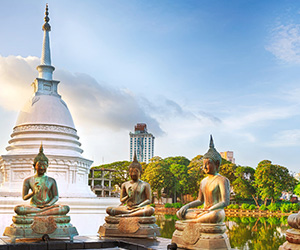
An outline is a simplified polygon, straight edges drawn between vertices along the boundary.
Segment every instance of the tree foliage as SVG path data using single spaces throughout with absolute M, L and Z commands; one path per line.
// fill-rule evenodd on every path
M 108 169 L 113 169 L 117 171 L 112 172 L 112 183 L 111 181 L 112 186 L 118 185 L 120 188 L 122 184 L 123 183 L 129 180 L 128 169 L 129 166 L 131 162 L 127 161 L 117 161 L 119 162 L 114 162 L 109 164 L 105 164 L 93 167 L 95 169 L 103 169 L 101 168 Z M 94 172 L 94 177 L 99 179 L 101 172 Z
M 237 197 L 246 198 L 246 199 L 252 197 L 254 200 L 257 206 L 259 206 L 257 197 L 256 192 L 254 175 L 255 171 L 255 169 L 248 167 L 238 166 L 235 171 L 235 174 L 236 178 L 233 182 L 232 184 L 233 190 Z
M 300 196 L 300 184 L 299 181 L 294 190 L 294 193 L 298 196 Z
M 203 157 L 202 155 L 198 155 L 192 159 L 187 167 L 188 169 L 188 174 L 190 177 L 188 184 L 188 188 L 191 195 L 196 198 L 198 194 L 201 180 L 203 179 L 205 175 L 203 171 Z
M 229 179 L 230 183 L 233 183 L 236 178 L 235 173 L 235 171 L 237 167 L 236 165 L 222 158 L 222 162 L 219 169 L 219 174 Z
M 289 173 L 288 169 L 282 166 L 272 164 L 272 162 L 268 160 L 262 160 L 258 165 L 255 172 L 255 183 L 257 190 L 259 194 L 266 203 L 266 199 L 271 199 L 272 203 L 276 201 L 281 195 L 282 191 L 290 192 L 288 191 L 293 191 L 297 182 L 295 178 Z

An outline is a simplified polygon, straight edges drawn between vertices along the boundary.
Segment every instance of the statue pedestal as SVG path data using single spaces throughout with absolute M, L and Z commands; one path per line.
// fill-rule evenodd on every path
M 286 237 L 287 241 L 282 245 L 279 248 L 279 250 L 299 250 L 300 248 L 300 229 L 296 229 L 292 228 L 293 229 L 288 229 L 286 233 Z
M 154 216 L 142 217 L 124 217 L 112 216 L 108 216 L 104 218 L 106 222 L 103 226 L 100 226 L 98 233 L 100 237 L 104 236 L 111 237 L 128 237 L 147 238 L 160 236 L 160 228 L 155 224 L 156 220 Z
M 10 227 L 6 227 L 3 235 L 11 238 L 12 243 L 14 243 L 16 239 L 21 238 L 43 238 L 46 234 L 50 238 L 70 238 L 71 242 L 73 239 L 73 237 L 78 235 L 77 229 L 70 224 L 70 216 L 50 215 L 52 216 L 23 216 L 17 215 L 13 217 L 13 223 Z
M 206 250 L 211 249 L 226 250 L 231 249 L 230 244 L 228 237 L 225 232 L 226 231 L 226 227 L 225 223 L 215 224 L 194 223 L 182 221 L 177 221 L 175 225 L 176 230 L 173 234 L 172 239 L 172 243 L 176 243 L 178 248 L 200 250 Z

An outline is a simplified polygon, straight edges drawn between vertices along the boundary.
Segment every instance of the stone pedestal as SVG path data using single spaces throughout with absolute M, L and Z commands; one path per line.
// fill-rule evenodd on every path
M 21 238 L 42 238 L 46 235 L 50 238 L 68 238 L 72 241 L 74 236 L 78 235 L 77 229 L 70 224 L 70 216 L 61 216 L 57 215 L 47 216 L 23 216 L 17 215 L 13 217 L 13 223 L 10 227 L 6 227 L 3 235 L 10 237 L 12 242 L 14 243 L 16 239 Z
M 226 227 L 225 223 L 215 224 L 194 223 L 183 221 L 177 221 L 175 225 L 176 230 L 173 234 L 172 239 L 172 243 L 176 243 L 178 248 L 187 249 L 202 250 L 215 249 L 222 250 L 226 250 L 231 249 L 230 244 L 228 237 L 225 232 L 226 231 Z
M 279 250 L 299 250 L 300 248 L 300 229 L 296 229 L 292 228 L 293 229 L 288 229 L 286 233 L 286 240 L 287 240 L 283 245 L 279 247 Z
M 108 216 L 104 218 L 106 222 L 103 226 L 100 226 L 98 233 L 100 237 L 104 236 L 111 237 L 128 237 L 147 238 L 160 236 L 160 228 L 155 224 L 156 220 L 154 216 L 144 217 L 126 217 Z

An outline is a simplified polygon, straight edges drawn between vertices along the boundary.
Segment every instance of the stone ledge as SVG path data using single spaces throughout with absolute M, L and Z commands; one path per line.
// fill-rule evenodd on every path
M 47 242 L 40 241 L 40 239 L 29 239 L 19 240 L 13 245 L 8 237 L 0 237 L 0 250 L 49 250 L 80 249 L 115 249 L 113 248 L 136 250 L 152 250 L 167 249 L 167 246 L 171 243 L 171 239 L 160 238 L 159 236 L 156 240 L 145 238 L 147 239 L 127 238 L 111 238 L 106 237 L 101 239 L 97 236 L 75 236 L 73 242 L 66 240 L 59 240 L 51 239 Z

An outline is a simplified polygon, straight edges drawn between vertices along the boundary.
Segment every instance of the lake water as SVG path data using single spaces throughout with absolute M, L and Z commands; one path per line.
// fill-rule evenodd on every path
M 225 222 L 228 229 L 226 232 L 230 240 L 231 247 L 236 249 L 245 250 L 272 250 L 276 249 L 286 241 L 285 236 L 285 232 L 289 227 L 287 223 L 287 217 L 261 217 L 257 218 L 251 217 L 227 217 Z M 156 215 L 157 223 L 161 228 L 161 237 L 172 238 L 172 235 L 175 230 L 175 226 L 176 216 L 172 215 Z

